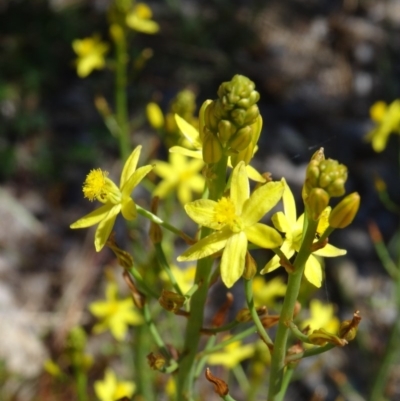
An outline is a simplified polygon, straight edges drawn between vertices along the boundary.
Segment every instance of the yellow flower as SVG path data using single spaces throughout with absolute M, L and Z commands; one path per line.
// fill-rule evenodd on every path
M 73 223 L 70 227 L 74 229 L 81 228 L 86 228 L 99 223 L 96 231 L 94 243 L 97 253 L 103 248 L 112 230 L 117 215 L 121 212 L 123 216 L 126 220 L 132 220 L 137 217 L 136 206 L 130 195 L 133 190 L 139 183 L 151 170 L 154 166 L 144 166 L 136 169 L 137 163 L 140 156 L 141 146 L 136 147 L 127 160 L 122 171 L 119 188 L 108 177 L 108 173 L 99 169 L 93 170 L 88 174 L 83 186 L 83 195 L 91 201 L 97 200 L 105 204 L 104 205 Z
M 177 114 L 175 114 L 175 120 L 177 124 L 179 129 L 188 142 L 189 148 L 180 146 L 174 146 L 170 148 L 170 153 L 178 153 L 190 157 L 203 160 L 203 156 L 202 151 L 203 146 L 201 138 L 198 130 L 185 120 Z M 257 182 L 263 183 L 267 180 L 260 174 L 251 166 L 247 164 L 246 168 L 249 178 Z M 232 167 L 231 159 L 229 156 L 229 166 Z
M 241 341 L 235 341 L 225 346 L 221 351 L 213 353 L 207 359 L 207 363 L 211 365 L 222 365 L 228 369 L 232 369 L 244 360 L 250 358 L 254 355 L 255 351 L 255 343 L 242 345 Z M 229 336 L 224 338 L 225 340 L 229 339 Z
M 389 105 L 382 101 L 377 102 L 370 108 L 370 114 L 373 121 L 377 123 L 377 126 L 367 134 L 366 139 L 367 141 L 371 141 L 373 149 L 377 152 L 382 152 L 386 147 L 389 136 L 392 133 L 400 134 L 400 100 L 395 100 Z
M 276 277 L 272 279 L 267 281 L 263 277 L 257 276 L 253 278 L 253 294 L 254 298 L 255 306 L 260 306 L 275 307 L 275 300 L 277 297 L 281 297 L 285 295 L 287 286 L 286 285 L 281 277 Z
M 108 51 L 109 47 L 107 43 L 101 41 L 98 36 L 95 36 L 82 39 L 77 39 L 72 42 L 72 46 L 74 51 L 78 57 L 76 60 L 77 68 L 77 73 L 79 77 L 83 78 L 87 76 L 95 69 L 103 69 L 105 65 L 105 61 L 104 56 Z
M 296 209 L 295 200 L 291 191 L 285 180 L 283 178 L 285 189 L 283 195 L 283 200 L 284 212 L 277 212 L 272 218 L 274 226 L 280 231 L 286 234 L 281 250 L 289 260 L 300 248 L 303 234 L 304 213 L 297 220 L 296 213 Z M 314 255 L 326 257 L 334 257 L 346 254 L 346 250 L 340 249 L 328 244 L 325 247 L 314 252 L 309 257 L 306 263 L 305 270 L 305 276 L 310 283 L 317 287 L 321 287 L 322 279 L 322 269 L 320 261 Z M 280 266 L 280 257 L 276 254 L 266 265 L 262 270 L 260 274 L 264 274 L 274 270 Z M 317 230 L 320 235 L 329 224 L 327 213 L 329 208 L 322 213 Z
M 151 34 L 156 34 L 159 30 L 159 26 L 156 22 L 152 20 L 152 11 L 150 7 L 144 3 L 136 3 L 132 11 L 126 16 L 126 23 L 128 27 L 142 33 Z
M 130 398 L 134 394 L 136 387 L 135 383 L 126 381 L 118 381 L 116 375 L 111 369 L 106 369 L 104 380 L 100 381 L 95 381 L 94 386 L 95 393 L 99 400 L 104 401 L 115 401 L 121 399 L 122 397 L 126 397 Z
M 230 191 L 230 197 L 223 197 L 217 201 L 205 199 L 200 199 L 185 205 L 186 212 L 197 224 L 208 227 L 217 231 L 199 241 L 178 257 L 178 261 L 194 260 L 203 258 L 219 251 L 224 248 L 221 261 L 221 277 L 227 288 L 231 287 L 241 276 L 244 270 L 248 241 L 263 248 L 274 248 L 281 245 L 282 239 L 279 233 L 273 228 L 258 222 L 265 214 L 275 206 L 282 196 L 284 188 L 283 182 L 269 182 L 261 186 L 250 195 L 249 182 L 244 162 L 240 162 L 233 170 Z
M 330 333 L 336 334 L 339 330 L 340 322 L 338 318 L 334 314 L 334 308 L 333 304 L 325 304 L 320 301 L 316 299 L 310 300 L 310 318 L 302 322 L 302 327 L 304 328 L 308 326 L 310 327 L 310 332 L 320 329 L 324 329 Z
M 106 301 L 97 301 L 90 304 L 89 307 L 90 312 L 100 320 L 93 328 L 94 333 L 98 334 L 108 330 L 110 330 L 112 334 L 117 340 L 122 341 L 125 336 L 128 329 L 128 325 L 140 325 L 143 323 L 143 319 L 140 313 L 135 310 L 132 299 L 130 297 L 123 299 L 118 299 L 118 292 L 116 283 L 107 283 L 106 292 Z
M 186 157 L 180 154 L 174 153 L 169 155 L 169 163 L 157 160 L 155 162 L 154 172 L 162 178 L 162 181 L 158 184 L 154 190 L 153 195 L 164 199 L 172 190 L 177 191 L 177 196 L 180 202 L 184 204 L 191 201 L 192 197 L 192 191 L 200 193 L 204 190 L 205 180 L 203 176 L 199 173 L 204 165 L 203 161 L 195 159 L 195 160 L 188 161 Z

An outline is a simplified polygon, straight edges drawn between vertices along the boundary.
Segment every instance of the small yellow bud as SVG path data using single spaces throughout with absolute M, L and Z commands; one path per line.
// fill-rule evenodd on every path
M 313 188 L 310 192 L 306 201 L 307 210 L 313 220 L 318 220 L 325 209 L 328 205 L 330 197 L 326 191 L 320 188 Z
M 355 192 L 348 195 L 340 202 L 334 208 L 331 212 L 329 216 L 329 225 L 334 228 L 344 228 L 351 224 L 359 208 L 360 204 L 360 198 L 359 193 Z
M 252 257 L 248 251 L 246 253 L 245 262 L 245 266 L 244 271 L 242 277 L 247 280 L 249 280 L 253 278 L 257 272 L 257 264 L 253 257 Z
M 203 158 L 204 162 L 208 164 L 217 163 L 221 159 L 223 151 L 222 146 L 218 138 L 214 136 L 211 132 L 206 132 L 204 136 L 203 143 Z
M 220 141 L 225 144 L 231 137 L 234 133 L 236 129 L 234 125 L 229 121 L 227 120 L 220 120 L 218 124 L 218 133 Z
M 164 125 L 164 116 L 162 111 L 157 103 L 151 102 L 147 104 L 146 108 L 146 112 L 147 118 L 151 126 L 156 129 L 161 129 Z
M 231 139 L 229 143 L 230 148 L 236 151 L 240 151 L 244 150 L 248 147 L 252 140 L 252 130 L 251 126 L 246 126 L 237 131 L 239 132 L 237 132 Z

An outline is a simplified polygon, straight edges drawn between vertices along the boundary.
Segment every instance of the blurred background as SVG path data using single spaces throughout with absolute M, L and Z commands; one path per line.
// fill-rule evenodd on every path
M 261 97 L 259 104 L 264 123 L 255 166 L 277 178 L 286 177 L 299 199 L 306 165 L 315 151 L 324 146 L 326 157 L 337 159 L 349 168 L 348 192 L 357 191 L 361 194 L 361 208 L 353 224 L 345 230 L 333 234 L 330 242 L 349 251 L 346 256 L 327 262 L 326 281 L 317 296 L 326 302 L 335 303 L 340 318 L 349 318 L 357 308 L 363 317 L 357 340 L 319 364 L 308 367 L 308 373 L 297 380 L 287 400 L 367 400 L 370 386 L 382 358 L 390 329 L 397 315 L 393 298 L 395 286 L 380 263 L 368 232 L 368 224 L 374 220 L 394 256 L 399 254 L 400 240 L 395 234 L 399 227 L 399 217 L 382 204 L 374 182 L 378 176 L 386 183 L 389 196 L 396 205 L 400 204 L 398 135 L 392 135 L 383 153 L 375 153 L 364 137 L 373 128 L 368 109 L 378 100 L 391 102 L 400 96 L 400 2 L 396 0 L 291 0 L 284 1 L 196 0 L 161 0 L 148 2 L 161 29 L 157 35 L 136 34 L 130 56 L 139 59 L 144 49 L 152 49 L 142 68 L 132 71 L 128 84 L 129 114 L 133 144 L 149 143 L 158 136 L 146 120 L 146 104 L 156 101 L 164 111 L 179 91 L 190 88 L 196 95 L 198 108 L 205 99 L 214 99 L 219 85 L 237 73 L 245 75 L 255 82 Z M 94 102 L 96 96 L 102 96 L 113 104 L 114 84 L 112 70 L 95 71 L 85 80 L 77 76 L 72 40 L 97 34 L 104 40 L 109 40 L 107 14 L 109 0 L 0 0 L 0 400 L 13 401 L 74 399 L 73 391 L 67 387 L 54 393 L 50 384 L 51 376 L 43 370 L 44 362 L 64 347 L 67 334 L 74 325 L 88 323 L 86 304 L 99 296 L 103 268 L 114 260 L 109 251 L 93 252 L 93 231 L 71 231 L 68 226 L 92 207 L 82 196 L 81 187 L 88 170 L 99 167 L 113 169 L 118 159 L 118 144 L 110 134 Z M 385 396 L 390 400 L 400 399 L 400 359 L 390 371 Z M 149 156 L 160 158 L 167 155 L 162 147 Z M 100 368 L 92 376 L 101 377 Z M 343 383 L 351 389 L 343 390 Z

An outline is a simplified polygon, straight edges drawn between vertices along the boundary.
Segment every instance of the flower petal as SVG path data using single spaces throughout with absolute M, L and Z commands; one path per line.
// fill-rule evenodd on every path
M 287 217 L 283 212 L 279 211 L 273 215 L 271 219 L 273 224 L 277 230 L 284 233 L 288 233 L 292 232 L 294 227 L 290 224 Z
M 150 165 L 146 165 L 137 169 L 128 179 L 125 183 L 123 187 L 121 187 L 122 196 L 123 198 L 129 196 L 133 190 L 146 175 L 152 170 L 154 166 Z
M 169 149 L 170 154 L 171 153 L 177 153 L 190 157 L 197 159 L 202 159 L 202 150 L 190 150 L 180 146 L 174 146 Z
M 141 145 L 138 145 L 132 152 L 126 161 L 123 168 L 121 175 L 120 184 L 120 188 L 122 189 L 127 181 L 132 175 L 135 172 L 140 155 L 142 147 Z
M 290 224 L 295 224 L 297 219 L 296 210 L 296 206 L 294 197 L 292 192 L 285 179 L 283 177 L 282 181 L 284 182 L 285 188 L 283 194 L 283 202 L 284 212 L 286 216 L 289 223 Z
M 114 205 L 109 203 L 104 205 L 90 213 L 86 215 L 70 225 L 70 228 L 75 229 L 81 228 L 85 228 L 89 227 L 98 223 L 106 217 L 110 210 Z
M 200 136 L 198 130 L 185 120 L 177 114 L 174 115 L 176 123 L 178 127 L 181 132 L 185 137 L 193 146 L 193 147 L 197 149 L 201 149 L 202 145 L 200 140 Z
M 265 266 L 260 272 L 260 274 L 265 274 L 270 272 L 276 269 L 281 266 L 280 261 L 279 255 L 275 255 Z M 281 251 L 283 252 L 287 259 L 291 258 L 295 252 L 295 251 L 292 246 L 291 242 L 285 240 L 281 247 Z
M 266 182 L 266 180 L 255 168 L 250 165 L 247 165 L 246 168 L 247 174 L 250 179 L 257 182 L 264 183 Z
M 233 170 L 232 175 L 230 193 L 230 197 L 235 207 L 236 213 L 237 215 L 241 215 L 243 206 L 245 202 L 249 197 L 250 193 L 248 175 L 247 177 L 246 167 L 244 162 L 240 162 Z
M 117 204 L 112 208 L 107 215 L 99 224 L 96 231 L 95 236 L 95 240 L 94 242 L 97 253 L 103 248 L 111 232 L 117 215 L 121 209 L 121 204 Z
M 276 248 L 282 245 L 283 241 L 282 237 L 277 230 L 267 225 L 261 223 L 257 223 L 244 229 L 248 240 L 254 244 L 260 247 L 269 249 Z
M 211 228 L 215 230 L 219 230 L 224 226 L 216 221 L 215 222 L 214 216 L 215 214 L 214 209 L 217 204 L 215 201 L 207 199 L 200 199 L 193 202 L 187 203 L 184 207 L 186 212 L 192 220 L 194 220 L 198 225 L 207 227 Z
M 178 261 L 182 261 L 195 260 L 203 258 L 219 251 L 226 245 L 227 241 L 232 234 L 230 230 L 226 229 L 226 230 L 217 231 L 202 239 L 188 249 L 177 258 Z
M 231 236 L 228 240 L 222 255 L 220 271 L 222 280 L 228 288 L 232 287 L 235 282 L 242 276 L 244 269 L 245 261 L 245 257 L 247 249 L 247 241 L 246 234 L 242 231 L 238 233 Z
M 344 249 L 341 249 L 334 246 L 330 244 L 327 244 L 325 247 L 318 250 L 312 253 L 315 255 L 326 257 L 335 257 L 344 255 L 348 252 Z
M 242 219 L 246 226 L 250 226 L 257 222 L 270 210 L 276 205 L 281 198 L 284 190 L 284 184 L 281 180 L 280 182 L 269 182 L 263 185 L 257 189 L 252 193 L 250 197 L 245 203 L 243 207 Z
M 123 216 L 126 220 L 130 221 L 134 220 L 137 216 L 136 204 L 135 203 L 131 197 L 127 197 L 122 199 L 121 208 L 121 212 Z
M 304 274 L 305 274 L 306 279 L 312 284 L 318 288 L 320 288 L 322 283 L 322 267 L 320 261 L 312 255 L 310 255 L 306 263 L 305 270 Z

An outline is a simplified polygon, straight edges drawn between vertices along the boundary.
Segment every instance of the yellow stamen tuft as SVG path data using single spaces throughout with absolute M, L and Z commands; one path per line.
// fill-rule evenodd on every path
M 84 197 L 89 199 L 90 201 L 94 201 L 95 199 L 100 200 L 105 198 L 107 194 L 105 189 L 106 183 L 106 177 L 108 176 L 108 172 L 104 171 L 100 169 L 94 169 L 89 172 L 83 185 L 83 189 Z
M 235 207 L 231 200 L 223 196 L 217 203 L 214 209 L 214 221 L 218 222 L 221 226 L 228 225 L 232 225 L 237 219 Z

